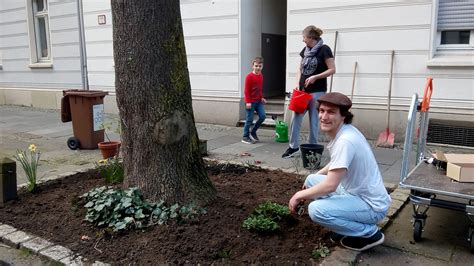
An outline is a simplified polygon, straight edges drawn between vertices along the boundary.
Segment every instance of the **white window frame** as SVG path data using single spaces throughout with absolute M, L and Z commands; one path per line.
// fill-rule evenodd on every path
M 474 29 L 470 29 L 470 35 L 469 44 L 441 44 L 441 31 L 438 30 L 438 20 L 439 0 L 433 0 L 432 17 L 432 25 L 431 29 L 432 35 L 432 41 L 430 51 L 431 56 L 427 64 L 428 67 L 438 67 L 463 66 L 474 66 Z M 466 30 L 464 29 L 458 29 L 461 30 Z
M 50 32 L 49 23 L 49 15 L 48 0 L 26 0 L 27 5 L 28 23 L 28 29 L 30 45 L 30 68 L 52 68 L 52 57 Z M 41 49 L 38 34 L 39 36 L 39 27 L 37 24 L 37 18 L 44 18 L 45 29 L 44 29 L 47 45 L 48 57 L 42 57 L 40 49 Z M 41 11 L 36 11 L 35 4 L 40 1 L 43 2 L 44 9 Z

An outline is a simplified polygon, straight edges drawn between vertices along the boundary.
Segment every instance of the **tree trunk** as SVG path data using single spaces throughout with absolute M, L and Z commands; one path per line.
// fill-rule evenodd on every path
M 216 194 L 215 189 L 207 175 L 199 148 L 197 132 L 195 126 L 192 105 L 191 91 L 182 26 L 179 1 L 173 0 L 139 0 L 135 1 L 125 0 L 112 0 L 114 57 L 115 63 L 116 94 L 122 129 L 122 146 L 126 187 L 139 187 L 147 199 L 153 201 L 164 200 L 169 203 L 191 203 L 204 204 L 214 199 Z

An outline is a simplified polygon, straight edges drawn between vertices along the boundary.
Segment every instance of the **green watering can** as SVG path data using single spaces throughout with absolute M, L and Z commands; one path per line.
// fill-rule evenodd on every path
M 276 120 L 275 135 L 275 141 L 278 142 L 288 142 L 288 124 L 283 121 Z

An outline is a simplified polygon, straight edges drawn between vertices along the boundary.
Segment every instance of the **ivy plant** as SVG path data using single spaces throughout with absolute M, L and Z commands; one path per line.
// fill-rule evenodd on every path
M 252 212 L 250 216 L 244 220 L 242 226 L 246 229 L 251 231 L 255 231 L 261 233 L 268 233 L 276 231 L 280 229 L 279 223 L 284 221 L 290 218 L 291 216 L 290 212 L 287 206 L 275 203 L 269 202 L 264 202 L 256 207 Z
M 125 190 L 106 186 L 93 189 L 79 197 L 85 201 L 86 214 L 85 220 L 99 227 L 109 227 L 116 231 L 144 228 L 156 224 L 163 224 L 172 218 L 180 222 L 184 222 L 196 219 L 198 215 L 205 212 L 204 210 L 192 205 L 186 206 L 181 206 L 177 204 L 168 207 L 163 201 L 152 203 L 145 201 L 141 192 L 138 188 L 130 188 Z

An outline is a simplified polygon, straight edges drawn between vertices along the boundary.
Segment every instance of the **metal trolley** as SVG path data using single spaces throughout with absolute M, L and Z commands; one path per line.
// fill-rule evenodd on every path
M 432 84 L 432 78 L 428 77 L 423 97 L 420 102 L 418 95 L 414 94 L 412 98 L 408 118 L 405 139 L 401 172 L 400 186 L 404 188 L 410 189 L 410 200 L 413 205 L 413 237 L 416 242 L 421 240 L 422 231 L 426 221 L 427 216 L 426 214 L 430 206 L 465 212 L 470 220 L 470 224 L 467 238 L 470 243 L 470 251 L 474 254 L 474 183 L 461 183 L 455 182 L 445 175 L 445 170 L 439 168 L 432 164 L 428 164 L 423 161 L 427 138 L 429 106 L 433 87 Z M 409 172 L 410 160 L 414 141 L 416 144 L 415 155 L 415 167 Z M 415 131 L 415 125 L 418 120 L 418 127 Z

